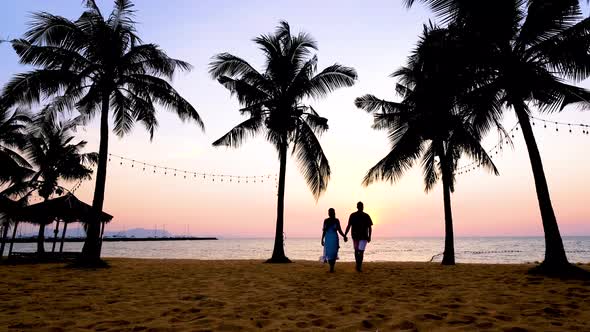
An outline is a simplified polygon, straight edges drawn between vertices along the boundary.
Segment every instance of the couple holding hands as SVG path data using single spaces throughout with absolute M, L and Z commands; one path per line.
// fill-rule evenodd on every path
M 343 232 L 339 221 L 335 216 L 335 211 L 332 207 L 328 210 L 329 218 L 324 220 L 321 243 L 324 248 L 324 255 L 321 260 L 330 264 L 330 272 L 334 272 L 335 263 L 338 258 L 339 242 L 339 234 L 343 237 L 344 241 L 348 241 L 347 235 L 350 229 L 355 252 L 356 270 L 362 273 L 362 265 L 364 253 L 367 243 L 371 241 L 372 229 L 373 222 L 367 213 L 363 212 L 364 206 L 362 202 L 357 202 L 357 211 L 351 214 L 345 232 Z

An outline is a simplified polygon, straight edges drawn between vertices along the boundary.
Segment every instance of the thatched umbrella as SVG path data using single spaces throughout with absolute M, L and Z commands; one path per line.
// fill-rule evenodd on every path
M 22 208 L 13 214 L 12 218 L 18 222 L 27 222 L 37 224 L 49 224 L 56 220 L 58 222 L 63 221 L 65 225 L 63 231 L 60 251 L 63 251 L 63 244 L 68 223 L 77 222 L 85 224 L 98 222 L 102 224 L 101 237 L 104 232 L 104 225 L 112 220 L 113 216 L 102 211 L 97 219 L 91 206 L 79 200 L 73 194 L 69 193 L 66 195 Z M 57 227 L 54 235 L 57 237 Z M 55 240 L 53 246 L 53 252 L 55 249 Z

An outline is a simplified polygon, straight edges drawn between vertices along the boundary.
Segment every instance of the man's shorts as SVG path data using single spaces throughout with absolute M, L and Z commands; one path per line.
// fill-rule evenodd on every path
M 357 250 L 364 251 L 368 242 L 367 240 L 353 240 L 354 249 Z

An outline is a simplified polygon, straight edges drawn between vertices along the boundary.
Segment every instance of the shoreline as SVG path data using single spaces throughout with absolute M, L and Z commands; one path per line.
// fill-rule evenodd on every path
M 558 279 L 526 274 L 533 264 L 461 264 L 446 267 L 436 263 L 412 262 L 367 262 L 362 273 L 354 272 L 354 263 L 337 262 L 335 274 L 327 273 L 327 266 L 318 262 L 297 260 L 294 264 L 265 264 L 260 260 L 225 260 L 105 258 L 111 268 L 91 270 L 64 268 L 65 264 L 17 265 L 0 265 L 0 285 L 4 290 L 4 301 L 0 302 L 0 329 L 28 330 L 47 329 L 56 331 L 79 330 L 145 330 L 154 329 L 167 331 L 208 329 L 218 331 L 281 330 L 387 331 L 394 330 L 493 330 L 516 331 L 560 330 L 590 330 L 590 281 Z
M 136 237 L 106 237 L 101 240 L 104 242 L 141 242 L 164 241 L 205 241 L 220 240 L 215 237 L 159 237 L 161 238 L 153 237 L 142 238 Z M 15 238 L 13 242 L 16 243 L 37 243 L 37 239 L 34 237 L 20 238 Z M 84 242 L 86 238 L 70 237 L 63 238 L 63 242 Z M 47 238 L 47 236 L 44 240 L 45 243 L 62 242 L 62 238 Z M 11 241 L 9 238 L 7 242 Z

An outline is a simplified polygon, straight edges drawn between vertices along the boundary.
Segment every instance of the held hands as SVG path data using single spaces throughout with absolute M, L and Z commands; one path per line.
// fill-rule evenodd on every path
M 321 241 L 321 245 L 324 246 L 324 243 L 325 245 L 323 238 Z

